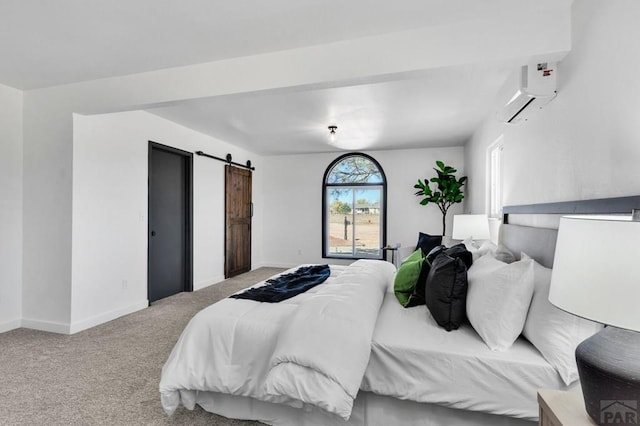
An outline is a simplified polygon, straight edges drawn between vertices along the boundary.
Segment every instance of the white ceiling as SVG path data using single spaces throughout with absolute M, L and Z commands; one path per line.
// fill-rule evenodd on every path
M 240 147 L 265 154 L 309 153 L 323 151 L 417 148 L 428 146 L 459 146 L 463 144 L 493 105 L 496 93 L 511 68 L 482 65 L 470 65 L 451 68 L 436 69 L 418 77 L 380 83 L 286 93 L 242 95 L 204 99 L 148 111 L 204 133 L 229 141 Z M 337 125 L 337 138 L 332 144 L 328 137 L 328 125 Z
M 461 23 L 503 15 L 510 16 L 544 10 L 565 9 L 570 6 L 571 0 L 342 0 L 271 0 L 267 3 L 231 0 L 1 0 L 0 5 L 0 83 L 25 90 L 257 54 L 426 27 Z M 400 80 L 333 88 L 242 95 L 203 99 L 151 110 L 158 115 L 258 153 L 267 154 L 330 151 L 342 149 L 383 149 L 462 145 L 493 107 L 496 92 L 513 67 L 505 64 L 471 65 L 433 70 Z M 338 126 L 338 146 L 327 145 L 327 127 L 330 123 Z

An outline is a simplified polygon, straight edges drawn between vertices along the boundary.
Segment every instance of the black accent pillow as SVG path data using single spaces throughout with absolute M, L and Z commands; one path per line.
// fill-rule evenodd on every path
M 434 236 L 420 232 L 419 231 L 419 236 L 417 244 L 416 249 L 421 248 L 424 256 L 426 256 L 430 253 L 432 249 L 442 244 L 442 236 Z
M 467 271 L 466 263 L 459 257 L 451 257 L 445 252 L 441 252 L 433 261 L 427 277 L 425 288 L 425 302 L 433 317 L 439 325 L 449 331 L 457 329 L 466 319 Z
M 466 246 L 461 243 L 446 249 L 446 253 L 450 256 L 456 258 L 460 258 L 464 262 L 467 269 L 469 269 L 473 262 L 473 257 L 471 252 L 467 250 Z
M 425 305 L 425 287 L 428 275 L 431 268 L 431 264 L 438 255 L 446 249 L 442 244 L 433 248 L 426 256 L 423 262 L 422 267 L 412 294 L 409 300 L 410 306 Z

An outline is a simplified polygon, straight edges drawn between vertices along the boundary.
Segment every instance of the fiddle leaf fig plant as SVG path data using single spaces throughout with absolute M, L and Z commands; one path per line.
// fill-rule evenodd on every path
M 458 171 L 454 168 L 446 165 L 441 161 L 436 161 L 437 168 L 434 168 L 438 176 L 422 180 L 418 179 L 418 181 L 414 188 L 419 190 L 415 192 L 416 196 L 423 197 L 419 204 L 424 205 L 432 203 L 438 206 L 442 214 L 442 236 L 446 235 L 446 216 L 449 209 L 453 204 L 459 203 L 465 198 L 462 189 L 468 177 L 463 176 L 458 179 L 454 174 Z M 430 186 L 431 182 L 436 184 L 434 190 Z

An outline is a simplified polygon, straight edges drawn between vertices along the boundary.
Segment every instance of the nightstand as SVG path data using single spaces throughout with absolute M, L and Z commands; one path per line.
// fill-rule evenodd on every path
M 583 396 L 581 392 L 570 392 L 546 389 L 542 389 L 538 391 L 539 421 L 539 426 L 598 426 L 585 411 Z
M 385 258 L 386 256 L 386 252 L 389 252 L 390 250 L 391 254 L 391 263 L 397 266 L 396 263 L 395 255 L 399 248 L 399 245 L 393 247 L 392 246 L 388 246 L 382 247 L 382 251 L 384 251 L 385 253 Z

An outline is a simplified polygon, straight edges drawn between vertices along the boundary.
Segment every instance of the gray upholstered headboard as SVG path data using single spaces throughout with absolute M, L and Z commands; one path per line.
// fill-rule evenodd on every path
M 510 224 L 510 215 L 536 215 L 601 214 L 630 214 L 635 209 L 640 209 L 640 196 L 612 198 L 528 205 L 509 206 L 503 207 L 503 223 L 500 228 L 499 241 L 514 253 L 519 258 L 521 252 L 525 253 L 538 261 L 542 265 L 550 268 L 553 264 L 557 234 L 557 229 L 517 225 Z
M 500 230 L 499 242 L 505 246 L 519 258 L 521 253 L 524 252 L 545 267 L 551 268 L 553 264 L 557 235 L 557 229 L 539 228 L 518 225 L 502 224 Z

